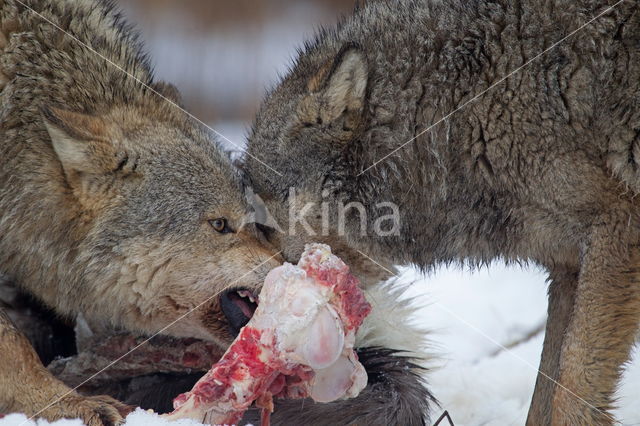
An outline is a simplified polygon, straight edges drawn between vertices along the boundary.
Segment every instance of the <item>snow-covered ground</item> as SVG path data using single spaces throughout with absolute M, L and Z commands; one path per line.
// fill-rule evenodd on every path
M 408 295 L 423 305 L 415 320 L 431 329 L 432 351 L 439 356 L 433 362 L 435 368 L 426 375 L 432 390 L 441 403 L 443 409 L 435 409 L 434 414 L 439 415 L 442 410 L 448 410 L 456 426 L 473 425 L 523 425 L 532 393 L 543 340 L 542 332 L 507 351 L 499 346 L 509 346 L 539 327 L 545 319 L 546 303 L 545 275 L 538 269 L 494 266 L 474 272 L 451 268 L 443 268 L 426 278 L 411 268 L 402 268 L 401 281 L 413 282 Z M 640 356 L 629 364 L 618 394 L 620 407 L 614 414 L 625 425 L 640 424 L 640 407 L 637 403 L 640 392 Z M 126 425 L 142 426 L 163 425 L 157 417 L 139 411 L 130 416 Z M 26 425 L 24 416 L 14 415 L 0 421 L 0 426 Z M 80 422 L 58 422 L 57 426 L 79 426 Z M 193 422 L 182 422 L 180 426 L 193 426 Z
M 126 426 L 202 426 L 202 424 L 191 420 L 185 419 L 170 422 L 163 419 L 156 414 L 149 413 L 141 409 L 139 409 L 127 416 Z M 50 423 L 40 419 L 36 422 L 30 421 L 22 414 L 12 414 L 3 419 L 0 419 L 0 425 L 5 426 L 47 426 L 51 425 L 58 426 L 84 426 L 80 420 L 61 420 L 56 422 Z
M 423 300 L 424 307 L 418 313 L 418 320 L 433 330 L 431 339 L 440 358 L 435 363 L 439 366 L 427 375 L 433 391 L 456 425 L 524 425 L 534 386 L 544 335 L 541 331 L 527 341 L 526 336 L 543 325 L 546 311 L 546 294 L 545 273 L 534 268 L 507 267 L 497 264 L 474 272 L 444 267 L 426 279 L 410 268 L 403 270 L 402 279 L 417 281 L 410 291 Z M 640 356 L 635 356 L 628 367 L 618 393 L 619 407 L 615 412 L 615 417 L 625 425 L 640 424 L 640 407 L 637 400 L 640 395 Z M 511 347 L 507 351 L 500 346 Z M 523 341 L 512 347 L 513 343 Z

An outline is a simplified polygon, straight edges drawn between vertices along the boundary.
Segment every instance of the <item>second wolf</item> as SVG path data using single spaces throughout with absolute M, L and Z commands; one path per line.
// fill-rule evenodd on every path
M 271 240 L 285 251 L 285 258 L 295 261 L 305 241 L 322 238 L 349 259 L 371 257 L 383 265 L 413 263 L 425 269 L 442 262 L 465 261 L 483 265 L 496 258 L 537 263 L 548 269 L 550 278 L 548 320 L 540 370 L 528 419 L 529 424 L 610 424 L 616 384 L 637 335 L 640 318 L 640 86 L 640 10 L 636 1 L 620 1 L 613 6 L 604 0 L 554 1 L 473 0 L 370 1 L 333 29 L 323 31 L 303 49 L 291 71 L 269 95 L 258 114 L 249 142 L 249 154 L 244 165 L 250 182 L 282 227 L 294 230 L 295 234 L 272 232 Z M 398 206 L 399 229 L 376 229 L 379 203 Z M 365 206 L 368 220 L 362 228 L 358 209 L 339 210 L 348 201 Z M 309 225 L 306 229 L 287 227 L 289 208 Z M 255 157 L 279 172 L 280 176 L 256 161 Z

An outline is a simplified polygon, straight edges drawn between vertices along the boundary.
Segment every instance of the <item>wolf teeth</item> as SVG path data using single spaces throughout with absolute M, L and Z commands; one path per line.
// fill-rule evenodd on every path
M 248 298 L 250 302 L 255 303 L 257 303 L 255 298 L 254 297 L 253 293 L 247 290 L 239 290 L 241 291 L 237 291 L 237 293 L 240 297 L 244 298 Z

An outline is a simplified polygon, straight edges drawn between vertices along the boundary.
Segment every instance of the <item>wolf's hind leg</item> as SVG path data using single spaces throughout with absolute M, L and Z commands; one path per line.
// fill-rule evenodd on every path
M 527 419 L 527 426 L 537 426 L 551 424 L 551 408 L 554 391 L 559 374 L 560 353 L 566 330 L 573 311 L 576 289 L 578 281 L 578 273 L 577 268 L 561 267 L 555 267 L 550 274 L 548 297 L 549 302 L 546 328 L 542 356 L 533 396 Z
M 603 425 L 612 424 L 614 420 L 609 411 L 612 407 L 613 393 L 622 373 L 622 365 L 628 360 L 630 351 L 635 341 L 640 320 L 640 249 L 637 237 L 632 236 L 634 229 L 628 225 L 628 219 L 615 221 L 605 218 L 600 226 L 593 231 L 583 257 L 573 310 L 562 346 L 559 365 L 559 382 L 561 386 L 556 386 L 552 403 L 551 424 L 558 425 L 593 424 Z
M 120 424 L 123 415 L 130 408 L 109 397 L 102 396 L 94 397 L 84 397 L 72 390 L 50 374 L 44 367 L 25 336 L 15 327 L 6 313 L 0 308 L 0 413 L 20 412 L 27 415 L 45 418 L 51 421 L 64 418 L 81 418 L 87 426 L 104 426 Z

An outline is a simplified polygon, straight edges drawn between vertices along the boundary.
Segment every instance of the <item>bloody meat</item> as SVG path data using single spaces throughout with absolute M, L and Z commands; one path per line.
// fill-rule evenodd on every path
M 286 264 L 274 269 L 268 274 L 259 298 L 259 305 L 249 323 L 244 327 L 218 363 L 198 381 L 191 391 L 180 395 L 174 401 L 175 411 L 165 416 L 171 419 L 190 418 L 215 424 L 237 424 L 252 402 L 263 409 L 263 425 L 268 423 L 269 414 L 273 411 L 273 397 L 299 398 L 310 397 L 319 402 L 328 402 L 342 398 L 354 397 L 366 386 L 367 376 L 353 349 L 356 332 L 371 308 L 359 286 L 358 280 L 349 273 L 349 268 L 324 245 L 314 244 L 307 247 L 297 266 Z

